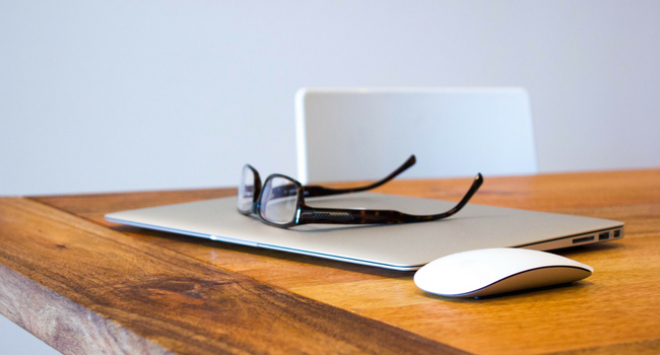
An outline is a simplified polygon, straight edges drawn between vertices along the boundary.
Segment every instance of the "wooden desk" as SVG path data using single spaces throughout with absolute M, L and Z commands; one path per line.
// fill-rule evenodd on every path
M 472 202 L 476 203 L 622 220 L 626 223 L 624 240 L 599 245 L 579 247 L 558 252 L 596 268 L 591 277 L 570 287 L 483 300 L 447 300 L 417 290 L 409 273 L 386 270 L 115 225 L 102 220 L 105 212 L 233 195 L 235 189 L 225 189 L 0 199 L 0 313 L 65 354 L 126 353 L 146 354 L 349 353 L 399 354 L 416 353 L 532 354 L 537 353 L 589 354 L 596 353 L 660 353 L 660 170 L 650 170 L 488 178 Z M 382 188 L 380 192 L 458 201 L 472 179 L 395 181 Z

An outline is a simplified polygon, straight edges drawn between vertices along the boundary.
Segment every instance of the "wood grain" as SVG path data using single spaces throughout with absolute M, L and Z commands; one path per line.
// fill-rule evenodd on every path
M 123 353 L 230 354 L 262 353 L 279 354 L 302 353 L 344 353 L 399 354 L 408 352 L 432 354 L 439 353 L 458 354 L 463 352 L 403 330 L 326 305 L 158 246 L 143 239 L 128 236 L 36 202 L 24 199 L 0 198 L 0 271 L 3 281 L 0 291 L 0 312 L 65 354 Z
M 596 271 L 591 278 L 569 287 L 478 301 L 456 301 L 428 295 L 417 289 L 412 282 L 412 273 L 396 272 L 284 253 L 202 240 L 111 224 L 102 220 L 103 214 L 119 210 L 157 205 L 174 200 L 191 198 L 191 192 L 177 192 L 161 197 L 157 193 L 113 196 L 114 205 L 93 196 L 41 197 L 35 200 L 88 218 L 134 239 L 188 256 L 198 261 L 227 269 L 311 299 L 404 329 L 445 344 L 471 352 L 487 354 L 574 352 L 596 353 L 630 349 L 659 350 L 660 335 L 660 264 L 660 170 L 644 170 L 488 178 L 473 199 L 474 203 L 615 219 L 626 222 L 626 239 L 598 246 L 568 249 L 557 252 L 594 267 Z M 469 186 L 472 179 L 394 181 L 379 189 L 378 192 L 457 201 Z M 210 198 L 234 193 L 225 189 L 208 191 L 193 198 Z M 348 186 L 352 184 L 343 183 L 332 186 Z
M 65 354 L 166 354 L 170 352 L 159 346 L 89 309 L 12 270 L 4 265 L 0 265 L 0 313 L 56 349 Z M 4 354 L 8 354 L 4 351 L 0 350 Z

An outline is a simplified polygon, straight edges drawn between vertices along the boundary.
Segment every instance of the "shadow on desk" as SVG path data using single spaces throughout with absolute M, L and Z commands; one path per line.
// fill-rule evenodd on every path
M 245 260 L 245 254 L 252 254 L 255 258 L 268 257 L 276 260 L 274 264 L 281 262 L 286 263 L 303 263 L 308 265 L 377 276 L 394 278 L 411 277 L 414 272 L 410 271 L 400 271 L 338 261 L 262 248 L 258 248 L 188 236 L 123 225 L 117 225 L 109 228 L 116 231 L 128 234 L 137 238 L 148 238 L 150 242 L 195 258 L 202 261 L 210 262 L 217 266 L 234 271 L 239 271 L 232 268 L 233 263 L 227 261 L 239 257 L 235 254 L 240 254 L 241 264 L 249 263 L 251 260 Z M 225 258 L 223 262 L 216 262 L 218 258 L 210 254 L 222 253 Z M 272 265 L 277 267 L 282 265 Z

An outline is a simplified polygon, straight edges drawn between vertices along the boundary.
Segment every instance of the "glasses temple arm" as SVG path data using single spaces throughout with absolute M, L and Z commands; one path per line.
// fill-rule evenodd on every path
M 479 173 L 475 178 L 472 185 L 468 191 L 458 204 L 448 211 L 439 214 L 429 215 L 413 215 L 391 210 L 366 210 L 344 209 L 318 208 L 308 207 L 302 210 L 299 218 L 297 224 L 315 223 L 358 224 L 391 224 L 408 223 L 430 221 L 446 218 L 455 214 L 463 208 L 480 187 L 483 183 L 483 176 Z
M 447 217 L 457 213 L 465 206 L 482 185 L 484 180 L 482 174 L 478 173 L 473 182 L 473 183 L 468 191 L 464 196 L 459 203 L 450 210 L 444 213 L 449 215 Z
M 402 173 L 417 162 L 414 155 L 411 155 L 409 159 L 402 165 L 388 176 L 380 180 L 368 185 L 360 187 L 336 189 L 337 188 L 329 188 L 316 185 L 304 186 L 303 189 L 305 197 L 316 197 L 325 196 L 348 193 L 352 193 L 370 190 L 383 185 Z

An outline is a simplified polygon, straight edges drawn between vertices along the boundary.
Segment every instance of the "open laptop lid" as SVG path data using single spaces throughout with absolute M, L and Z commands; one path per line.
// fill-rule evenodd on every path
M 547 250 L 623 238 L 623 223 L 610 220 L 469 204 L 458 214 L 447 219 L 429 222 L 388 225 L 345 225 L 311 224 L 285 229 L 269 226 L 261 222 L 256 218 L 243 215 L 236 211 L 236 197 L 225 198 L 110 213 L 105 216 L 107 221 L 232 243 L 302 254 L 354 263 L 405 271 L 417 269 L 435 259 L 454 253 L 474 249 L 498 247 L 522 247 L 540 250 Z M 391 209 L 414 214 L 427 214 L 450 209 L 456 203 L 435 200 L 371 193 L 360 193 L 333 197 L 309 199 L 308 204 L 317 207 Z

